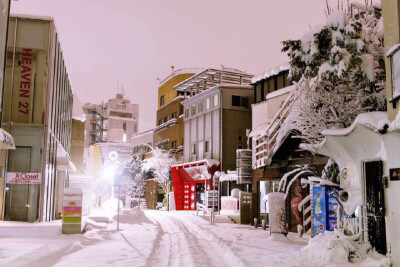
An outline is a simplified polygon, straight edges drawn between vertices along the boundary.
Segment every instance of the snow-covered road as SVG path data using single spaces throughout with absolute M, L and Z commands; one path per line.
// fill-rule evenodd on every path
M 239 257 L 220 239 L 216 235 L 202 227 L 201 224 L 194 223 L 192 218 L 186 214 L 172 213 L 164 213 L 162 217 L 153 212 L 148 212 L 148 217 L 157 223 L 159 228 L 158 237 L 160 242 L 156 242 L 156 246 L 153 248 L 149 263 L 153 266 L 228 266 L 245 265 L 241 258 Z
M 236 266 L 322 266 L 322 263 L 312 262 L 300 257 L 299 251 L 306 244 L 305 240 L 299 239 L 293 234 L 287 239 L 276 241 L 269 239 L 269 232 L 261 229 L 255 229 L 249 226 L 235 224 L 223 217 L 218 218 L 217 223 L 213 226 L 206 220 L 192 213 L 183 212 L 148 211 L 124 211 L 121 216 L 121 231 L 117 233 L 115 221 L 108 223 L 100 222 L 99 218 L 87 219 L 87 232 L 83 235 L 60 235 L 60 224 L 13 224 L 0 223 L 0 238 L 6 237 L 5 242 L 0 242 L 0 266 L 103 266 L 107 265 L 120 266 Z

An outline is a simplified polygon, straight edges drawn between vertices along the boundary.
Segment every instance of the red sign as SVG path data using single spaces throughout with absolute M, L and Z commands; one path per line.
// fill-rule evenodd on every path
M 29 114 L 30 106 L 31 91 L 32 77 L 32 49 L 23 49 L 23 52 L 21 60 L 21 74 L 19 88 L 19 95 L 20 99 L 18 105 L 18 112 L 27 115 Z
M 40 184 L 41 182 L 41 173 L 33 173 L 15 172 L 7 172 L 6 177 L 6 183 L 11 184 Z

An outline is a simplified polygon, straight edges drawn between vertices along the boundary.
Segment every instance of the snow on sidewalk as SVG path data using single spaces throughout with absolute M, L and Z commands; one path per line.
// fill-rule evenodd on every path
M 0 221 L 0 266 L 50 266 L 60 258 L 71 245 L 83 237 L 80 235 L 61 235 L 61 222 L 39 223 L 10 222 Z

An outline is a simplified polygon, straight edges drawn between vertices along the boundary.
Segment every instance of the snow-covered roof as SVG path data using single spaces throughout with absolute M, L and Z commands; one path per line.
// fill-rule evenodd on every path
M 49 21 L 53 21 L 54 23 L 54 17 L 50 16 L 46 16 L 38 15 L 26 14 L 12 13 L 11 12 L 10 17 L 22 18 L 25 19 L 40 20 Z
M 357 117 L 350 127 L 346 128 L 335 129 L 331 129 L 323 130 L 321 133 L 326 136 L 344 136 L 350 134 L 355 128 L 357 124 L 359 124 L 371 129 L 371 130 L 376 131 L 377 131 L 382 128 L 385 124 L 389 125 L 390 123 L 388 120 L 387 113 L 385 112 L 367 112 L 359 115 Z
M 270 69 L 262 73 L 263 74 L 256 75 L 252 78 L 251 83 L 253 84 L 258 82 L 262 80 L 276 75 L 283 71 L 289 70 L 289 63 L 285 62 L 286 63 L 281 64 Z
M 237 85 L 245 84 L 249 84 L 253 76 L 243 71 L 235 69 L 228 68 L 218 69 L 210 68 L 202 71 L 198 73 L 183 81 L 174 87 L 175 90 L 180 91 L 188 91 L 192 90 L 203 91 L 213 87 L 218 84 L 225 84 L 223 83 L 232 84 L 239 84 Z
M 200 165 L 206 163 L 207 166 L 209 167 L 221 165 L 219 164 L 221 163 L 217 160 L 213 159 L 202 159 L 202 160 L 191 162 L 179 164 L 171 166 L 172 167 L 182 167 L 190 165 Z
M 229 181 L 237 181 L 238 178 L 237 171 L 229 171 L 229 169 L 225 175 L 220 177 L 219 180 L 220 182 Z

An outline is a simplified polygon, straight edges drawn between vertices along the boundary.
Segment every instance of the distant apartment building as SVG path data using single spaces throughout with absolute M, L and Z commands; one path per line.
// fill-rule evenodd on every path
M 111 99 L 105 103 L 97 104 L 86 103 L 83 108 L 87 118 L 85 124 L 85 148 L 86 148 L 97 143 L 108 142 L 121 142 L 126 143 L 130 141 L 133 136 L 137 135 L 138 129 L 139 105 L 130 103 L 130 100 L 125 98 L 123 94 L 118 93 L 115 98 Z
M 184 99 L 184 93 L 174 89 L 175 86 L 201 70 L 199 69 L 179 69 L 181 70 L 176 70 L 162 81 L 158 89 L 158 105 L 156 127 L 154 130 L 154 144 L 159 147 L 168 150 L 172 150 L 179 158 L 183 153 L 184 138 L 183 133 L 183 111 L 181 103 Z
M 5 208 L 2 218 L 6 220 L 34 222 L 39 221 L 47 221 L 57 218 L 61 211 L 57 208 L 62 200 L 64 186 L 68 187 L 69 172 L 76 170 L 70 158 L 73 95 L 53 17 L 21 15 L 11 17 L 9 23 L 9 31 L 7 47 L 2 126 L 14 136 L 16 149 L 9 152 L 6 169 L 6 186 L 5 191 L 0 193 L 0 197 L 5 199 Z
M 236 149 L 246 148 L 246 129 L 251 129 L 251 105 L 253 101 L 253 89 L 250 84 L 252 75 L 233 69 L 206 69 L 189 78 L 176 86 L 175 89 L 188 98 L 182 102 L 184 113 L 184 162 L 191 162 L 206 159 L 214 159 L 220 161 L 220 166 L 222 171 L 232 170 L 236 169 Z

